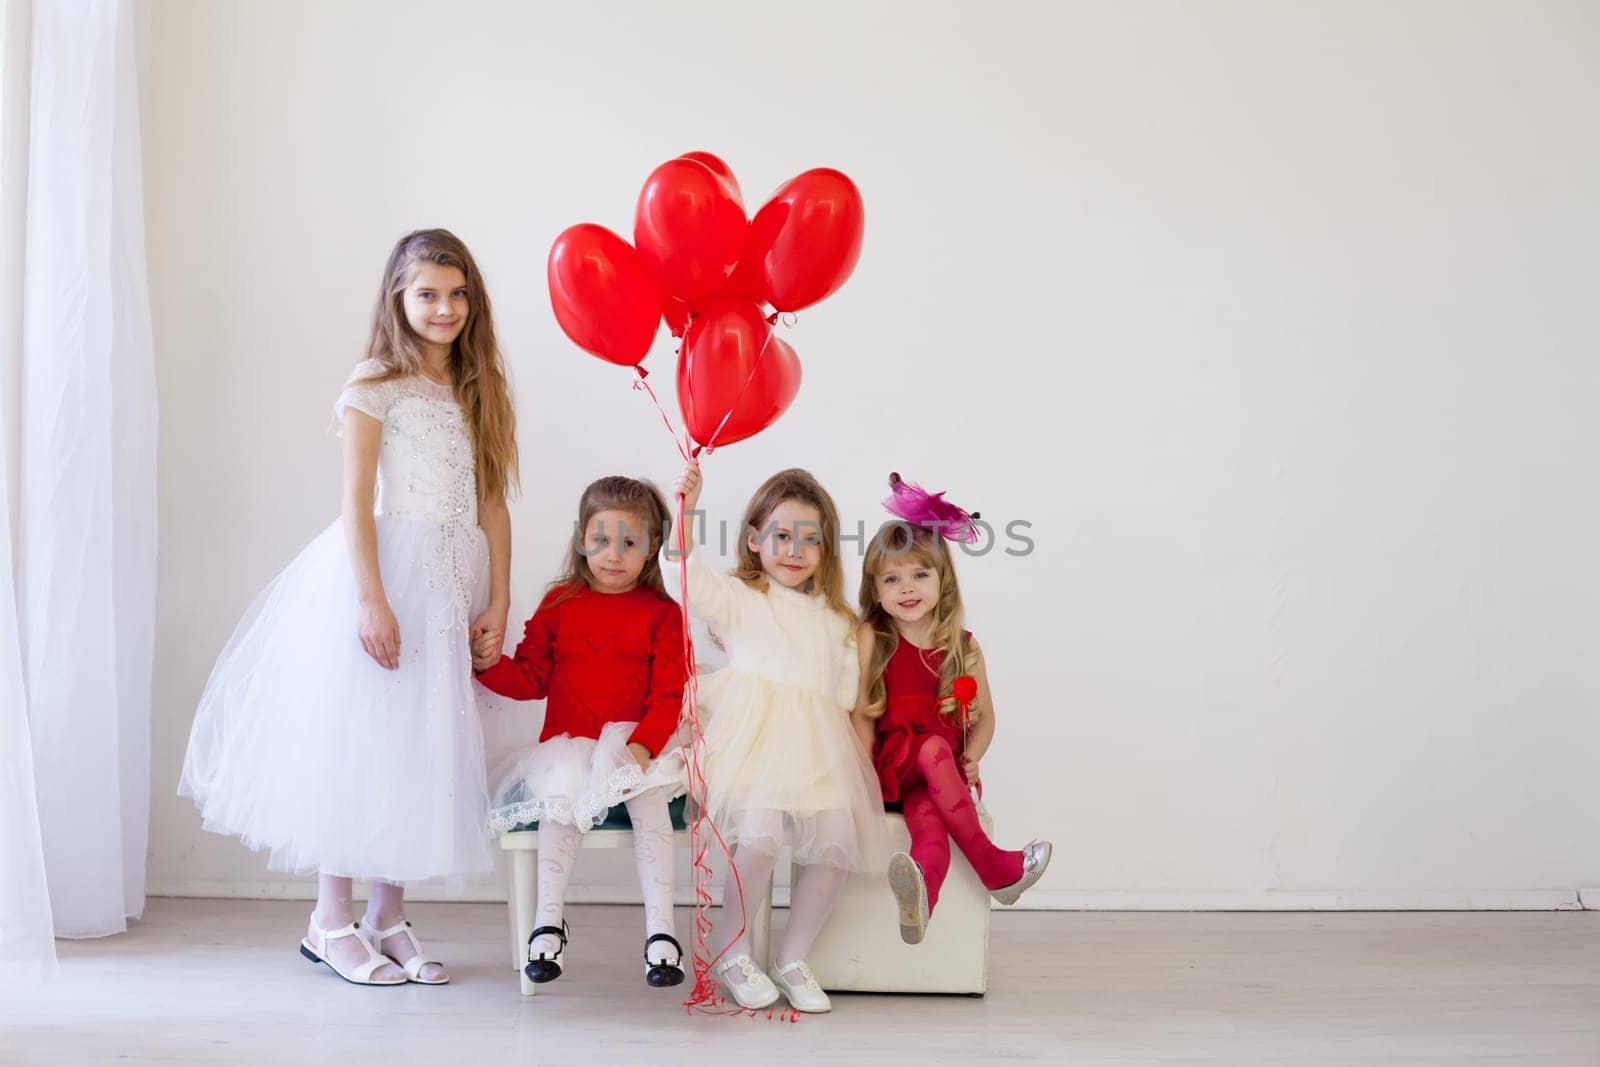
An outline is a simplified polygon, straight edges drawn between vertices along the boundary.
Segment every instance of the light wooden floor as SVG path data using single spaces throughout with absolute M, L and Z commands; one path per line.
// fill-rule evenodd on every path
M 643 985 L 637 909 L 593 906 L 571 908 L 574 937 L 567 976 L 530 1001 L 517 994 L 502 906 L 418 903 L 411 911 L 419 931 L 451 966 L 456 983 L 442 988 L 364 989 L 346 985 L 294 952 L 308 906 L 297 903 L 154 900 L 128 936 L 93 942 L 61 942 L 61 977 L 0 1007 L 0 1063 L 57 1065 L 102 1062 L 313 1063 L 642 1065 L 986 1063 L 1008 1061 L 1091 1064 L 1452 1064 L 1600 1064 L 1600 913 L 1133 914 L 1008 912 L 995 914 L 990 992 L 986 998 L 838 995 L 833 1015 L 788 1024 L 685 1016 L 676 994 Z

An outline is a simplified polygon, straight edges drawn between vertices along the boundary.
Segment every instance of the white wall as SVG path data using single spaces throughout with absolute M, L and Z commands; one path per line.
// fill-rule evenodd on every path
M 558 333 L 545 296 L 544 255 L 560 228 L 591 219 L 628 233 L 637 186 L 657 162 L 696 147 L 730 160 L 755 207 L 780 180 L 812 165 L 836 165 L 858 180 L 869 208 L 865 252 L 852 282 L 789 333 L 806 369 L 798 403 L 771 432 L 710 458 L 706 507 L 733 518 L 755 482 L 781 465 L 811 467 L 850 515 L 875 525 L 889 469 L 932 483 L 994 520 L 1030 520 L 1038 551 L 965 562 L 971 624 L 990 652 L 1001 725 L 985 778 L 1003 842 L 1053 837 L 1058 859 L 1034 902 L 1094 906 L 1552 905 L 1600 881 L 1600 733 L 1593 651 L 1600 646 L 1596 458 L 1600 148 L 1600 13 L 1574 3 L 1143 3 L 471 4 L 161 0 L 151 18 L 147 154 L 151 272 L 161 387 L 162 536 L 151 891 L 301 893 L 234 841 L 202 834 L 193 807 L 173 795 L 193 707 L 211 662 L 249 598 L 337 511 L 339 468 L 328 405 L 359 352 L 384 253 L 406 228 L 444 224 L 470 243 L 485 270 L 517 387 L 526 495 L 514 505 L 516 628 L 556 563 L 580 487 L 605 472 L 672 477 L 676 453 L 628 374 L 581 354 Z M 578 877 L 599 895 L 628 891 L 627 857 L 590 855 Z M 670 407 L 672 352 L 664 339 L 650 364 Z

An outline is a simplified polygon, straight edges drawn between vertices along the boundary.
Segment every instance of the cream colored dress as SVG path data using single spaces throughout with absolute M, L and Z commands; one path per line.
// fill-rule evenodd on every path
M 887 860 L 887 835 L 880 789 L 868 757 L 849 723 L 860 672 L 852 623 L 830 608 L 825 600 L 770 582 L 765 593 L 709 567 L 694 552 L 688 562 L 689 611 L 712 627 L 728 651 L 728 665 L 700 679 L 707 811 L 727 844 L 775 851 L 788 844 L 797 863 L 823 863 L 855 870 L 879 870 Z M 678 596 L 680 562 L 662 554 L 667 590 Z

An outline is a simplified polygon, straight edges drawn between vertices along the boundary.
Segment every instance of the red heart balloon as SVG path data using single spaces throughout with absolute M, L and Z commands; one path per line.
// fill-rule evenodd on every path
M 839 289 L 851 275 L 859 259 L 864 228 L 864 208 L 858 188 L 843 172 L 821 168 L 804 172 L 784 184 L 753 218 L 740 266 L 742 274 L 747 265 L 760 277 L 766 300 L 780 311 L 792 311 L 813 305 Z
M 636 207 L 634 237 L 639 251 L 656 272 L 666 292 L 692 303 L 710 297 L 724 287 L 743 250 L 748 224 L 741 204 L 722 178 L 698 160 L 681 158 L 664 162 L 646 179 Z
M 584 223 L 567 228 L 554 241 L 547 261 L 547 278 L 552 306 L 559 325 L 571 340 L 586 351 L 612 363 L 631 367 L 642 362 L 652 345 L 661 319 L 664 298 L 656 279 L 639 253 L 619 236 L 596 224 Z
M 681 154 L 680 158 L 694 160 L 703 164 L 721 179 L 730 192 L 734 200 L 743 208 L 742 191 L 729 165 L 719 157 L 707 151 L 694 151 Z
M 749 303 L 725 302 L 716 304 L 690 322 L 680 355 L 677 376 L 678 403 L 691 438 L 705 447 L 723 447 L 759 433 L 776 420 L 790 406 L 800 388 L 801 368 L 794 349 L 777 337 L 758 306 Z

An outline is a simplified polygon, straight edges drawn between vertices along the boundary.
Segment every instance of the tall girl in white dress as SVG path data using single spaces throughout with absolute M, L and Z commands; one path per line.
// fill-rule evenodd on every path
M 404 917 L 403 886 L 439 875 L 454 879 L 490 867 L 483 743 L 472 677 L 472 639 L 504 632 L 509 604 L 509 516 L 504 497 L 517 478 L 514 416 L 482 278 L 466 246 L 446 230 L 426 230 L 404 236 L 389 256 L 367 353 L 334 407 L 343 429 L 343 513 L 257 596 L 221 653 L 198 705 L 179 789 L 199 806 L 206 830 L 238 836 L 252 849 L 269 849 L 272 869 L 320 874 L 318 901 L 300 952 L 359 985 L 448 982 L 443 965 L 427 958 Z M 372 880 L 364 917 L 353 922 L 352 878 Z

